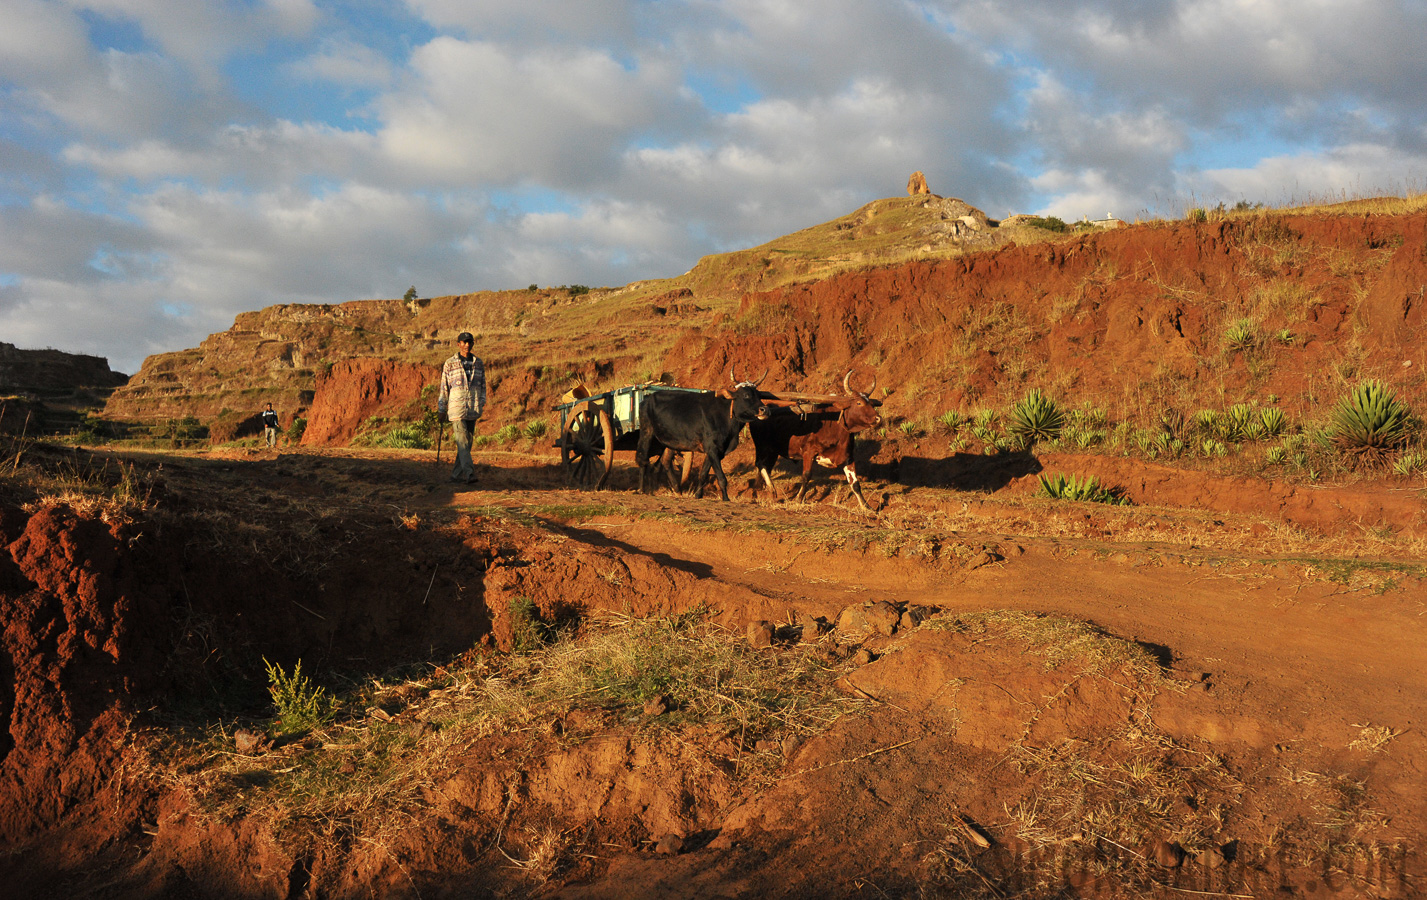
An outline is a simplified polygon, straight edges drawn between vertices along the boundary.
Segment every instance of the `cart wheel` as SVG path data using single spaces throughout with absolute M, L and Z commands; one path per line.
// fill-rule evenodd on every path
M 567 425 L 567 430 L 561 443 L 562 466 L 565 470 L 567 482 L 582 489 L 600 489 L 608 476 L 608 458 L 604 450 L 613 445 L 612 424 L 607 412 L 603 410 L 587 409 L 572 416 Z

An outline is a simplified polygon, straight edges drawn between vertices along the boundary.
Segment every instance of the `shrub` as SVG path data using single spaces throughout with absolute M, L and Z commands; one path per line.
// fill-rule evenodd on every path
M 494 438 L 498 443 L 507 444 L 513 443 L 521 438 L 521 430 L 519 426 L 512 423 L 500 428 L 496 433 Z
M 1041 488 L 1040 495 L 1054 499 L 1087 502 L 1096 502 L 1114 505 L 1131 505 L 1121 488 L 1109 488 L 1101 485 L 1093 475 L 1084 477 L 1073 475 L 1068 477 L 1062 473 L 1050 479 L 1043 475 L 1038 476 Z
M 277 724 L 279 733 L 287 734 L 313 729 L 329 722 L 335 716 L 335 706 L 322 687 L 313 685 L 309 679 L 301 674 L 301 660 L 297 661 L 290 676 L 285 673 L 281 666 L 270 662 L 264 656 L 269 682 L 269 692 L 277 713 Z
M 1231 441 L 1240 442 L 1246 440 L 1256 439 L 1256 435 L 1261 434 L 1261 423 L 1259 418 L 1251 407 L 1246 404 L 1236 404 L 1227 411 L 1223 418 L 1223 437 Z
M 1039 217 L 1037 216 L 1028 218 L 1023 221 L 1025 225 L 1057 233 L 1062 233 L 1069 230 L 1070 226 L 1061 219 L 1057 217 Z
M 534 441 L 539 439 L 545 435 L 548 429 L 548 422 L 539 419 L 527 422 L 523 430 L 524 436 L 528 439 Z
M 1207 222 L 1208 216 L 1207 212 L 1204 208 L 1196 207 L 1188 209 L 1185 217 L 1189 222 L 1196 223 L 1202 223 Z
M 371 446 L 395 449 L 431 449 L 431 439 L 430 430 L 419 423 L 408 423 L 394 427 L 372 440 Z
M 960 412 L 954 410 L 950 410 L 943 413 L 938 419 L 939 424 L 950 434 L 955 434 L 961 427 L 965 420 Z
M 1052 441 L 1060 437 L 1066 422 L 1066 417 L 1054 401 L 1034 388 L 1020 401 L 1012 407 L 1007 417 L 1006 432 L 1022 446 L 1028 448 L 1038 441 Z
M 1260 348 L 1263 342 L 1262 336 L 1258 326 L 1252 319 L 1245 318 L 1234 321 L 1226 329 L 1224 336 L 1225 349 L 1231 352 L 1252 353 Z
M 293 444 L 300 442 L 307 426 L 308 420 L 304 417 L 297 417 L 291 423 L 286 433 L 287 440 Z
M 1341 454 L 1351 462 L 1358 465 L 1379 465 L 1385 462 L 1388 455 L 1404 443 L 1408 435 L 1409 412 L 1381 382 L 1371 379 L 1358 384 L 1349 395 L 1340 400 L 1332 415 L 1331 440 Z
M 527 653 L 541 648 L 556 637 L 556 630 L 541 618 L 538 608 L 530 598 L 525 596 L 516 596 L 511 599 L 509 603 L 513 641 L 512 651 L 518 653 Z
M 1427 456 L 1416 452 L 1402 454 L 1395 463 L 1393 469 L 1395 474 L 1403 476 L 1409 476 L 1427 467 Z
M 1266 408 L 1260 412 L 1260 422 L 1263 434 L 1268 437 L 1278 437 L 1284 434 L 1287 429 L 1286 417 L 1280 408 Z

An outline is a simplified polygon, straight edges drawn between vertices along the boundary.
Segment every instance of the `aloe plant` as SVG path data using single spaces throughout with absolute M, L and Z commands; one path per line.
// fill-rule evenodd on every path
M 1263 434 L 1268 437 L 1278 437 L 1284 434 L 1287 429 L 1287 420 L 1282 410 L 1275 407 L 1262 410 L 1260 416 Z
M 1066 423 L 1066 416 L 1053 399 L 1047 397 L 1038 390 L 1033 389 L 1009 410 L 1006 432 L 1022 446 L 1027 447 L 1033 446 L 1037 441 L 1051 441 L 1059 438 Z
M 1130 505 L 1130 501 L 1120 489 L 1104 487 L 1093 475 L 1083 477 L 1075 475 L 1068 477 L 1061 473 L 1050 479 L 1043 475 L 1038 476 L 1041 488 L 1040 495 L 1055 499 L 1088 502 L 1097 502 L 1115 505 Z
M 1358 384 L 1349 395 L 1340 400 L 1332 415 L 1331 441 L 1345 457 L 1359 465 L 1379 465 L 1385 462 L 1388 455 L 1404 443 L 1408 435 L 1409 411 L 1383 383 L 1370 379 Z
M 1251 319 L 1240 319 L 1230 324 L 1224 333 L 1224 341 L 1226 349 L 1231 352 L 1243 352 L 1247 353 L 1258 349 L 1262 341 L 1262 337 L 1257 324 Z

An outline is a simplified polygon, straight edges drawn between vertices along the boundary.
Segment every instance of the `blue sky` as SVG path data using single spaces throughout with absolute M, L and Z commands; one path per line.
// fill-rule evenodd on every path
M 704 254 L 745 247 L 842 215 L 875 198 L 903 195 L 911 171 L 923 170 L 934 193 L 964 199 L 995 217 L 1026 211 L 1068 218 L 1178 216 L 1189 206 L 1427 190 L 1427 59 L 1417 46 L 1427 27 L 1425 0 L 1093 0 L 1071 4 L 1049 0 L 546 0 L 364 0 L 0 0 L 0 341 L 107 356 L 116 369 L 133 373 L 148 354 L 194 346 L 242 312 L 278 303 L 397 297 L 413 284 L 423 296 L 540 284 L 616 285 L 686 272 Z

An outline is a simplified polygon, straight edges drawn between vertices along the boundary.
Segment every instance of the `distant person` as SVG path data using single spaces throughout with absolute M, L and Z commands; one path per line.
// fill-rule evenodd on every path
M 449 480 L 459 483 L 472 483 L 476 478 L 470 450 L 475 424 L 482 414 L 486 401 L 485 373 L 482 361 L 472 353 L 473 335 L 463 331 L 456 339 L 457 353 L 445 361 L 442 372 L 437 411 L 439 416 L 452 422 L 454 439 L 456 444 L 456 461 Z
M 270 449 L 275 448 L 278 440 L 279 432 L 279 421 L 277 413 L 273 409 L 272 403 L 268 401 L 261 416 L 266 442 Z

